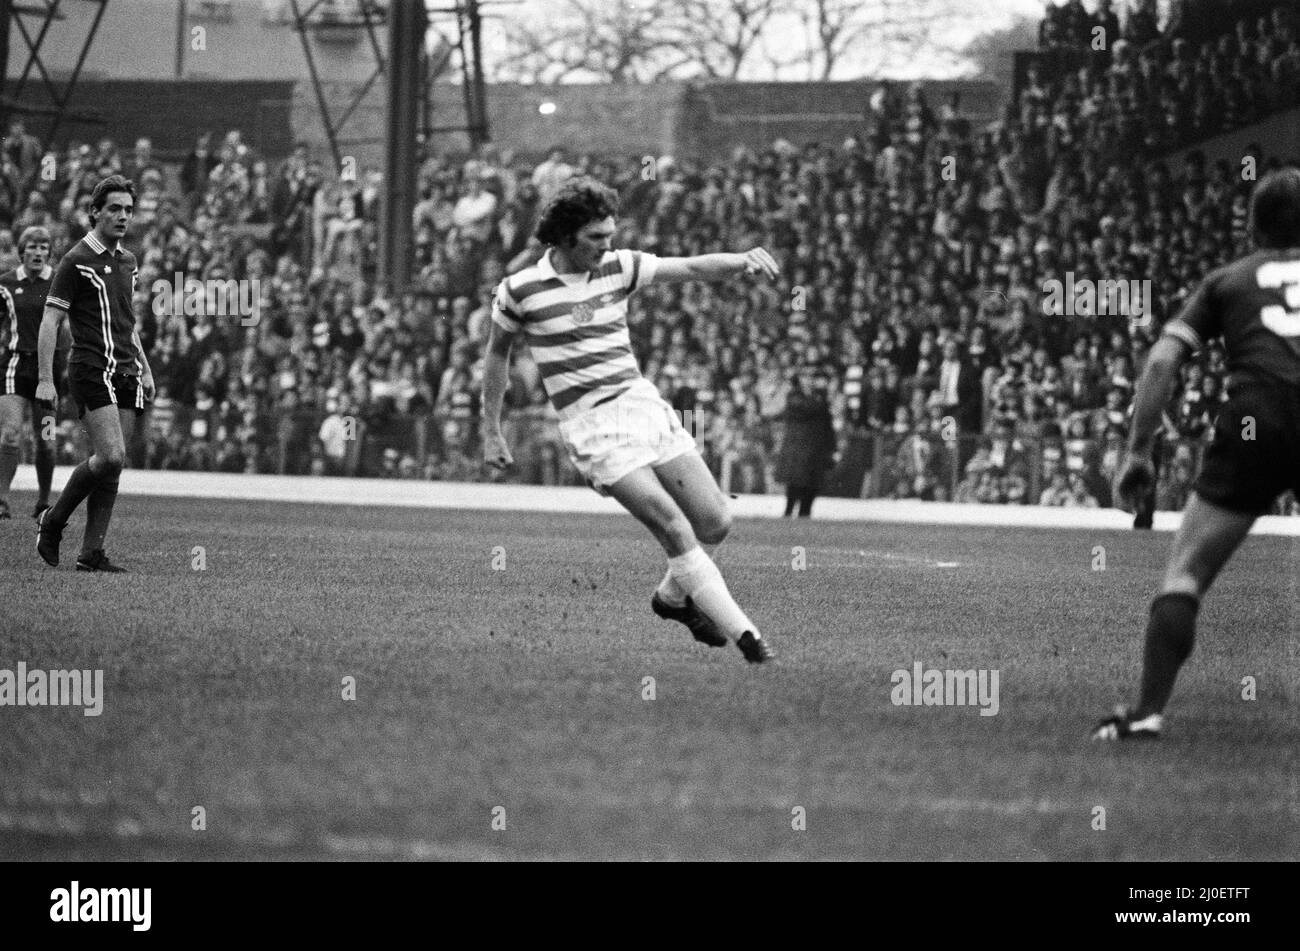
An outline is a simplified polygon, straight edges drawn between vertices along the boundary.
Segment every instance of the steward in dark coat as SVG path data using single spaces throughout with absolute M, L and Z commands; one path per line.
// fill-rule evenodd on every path
M 810 387 L 802 380 L 797 379 L 789 394 L 783 419 L 785 428 L 775 476 L 776 480 L 787 487 L 787 516 L 792 514 L 795 503 L 799 503 L 801 518 L 810 515 L 812 502 L 821 490 L 826 475 L 832 466 L 836 449 L 836 436 L 823 380 Z

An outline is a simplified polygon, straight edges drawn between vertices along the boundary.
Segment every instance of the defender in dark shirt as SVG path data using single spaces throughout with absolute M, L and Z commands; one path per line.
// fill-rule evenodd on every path
M 1183 362 L 1212 338 L 1222 336 L 1230 370 L 1230 398 L 1218 414 L 1214 435 L 1172 549 L 1160 595 L 1152 603 L 1146 634 L 1140 696 L 1135 707 L 1121 709 L 1093 729 L 1094 739 L 1158 738 L 1163 726 L 1163 714 L 1181 665 L 1192 652 L 1199 602 L 1255 522 L 1288 489 L 1300 492 L 1300 168 L 1287 168 L 1267 175 L 1257 186 L 1251 200 L 1252 229 L 1257 251 L 1208 275 L 1153 348 L 1138 388 L 1130 448 L 1117 480 L 1117 496 L 1130 506 L 1148 490 L 1153 479 L 1151 441 Z
M 18 462 L 25 412 L 30 404 L 39 497 L 32 517 L 37 517 L 48 504 L 55 458 L 54 414 L 41 412 L 35 401 L 38 378 L 37 339 L 53 271 L 48 263 L 51 249 L 51 236 L 44 227 L 30 226 L 23 231 L 17 244 L 22 263 L 16 269 L 0 275 L 0 521 L 11 517 L 7 497 Z M 55 379 L 60 395 L 63 391 L 68 347 L 67 324 L 61 324 L 55 362 Z
M 120 245 L 134 212 L 134 185 L 118 174 L 100 181 L 92 192 L 91 207 L 94 229 L 65 254 L 54 274 L 39 335 L 39 375 L 37 400 L 51 402 L 56 398 L 53 362 L 58 322 L 66 312 L 74 343 L 69 361 L 69 388 L 80 409 L 93 450 L 90 458 L 75 468 L 57 502 L 38 518 L 37 552 L 50 566 L 57 566 L 63 527 L 83 499 L 88 499 L 84 544 L 76 565 L 77 571 L 123 571 L 106 558 L 103 547 L 125 460 L 125 449 L 138 417 L 153 394 L 153 378 L 134 324 L 132 297 L 136 275 L 135 258 Z

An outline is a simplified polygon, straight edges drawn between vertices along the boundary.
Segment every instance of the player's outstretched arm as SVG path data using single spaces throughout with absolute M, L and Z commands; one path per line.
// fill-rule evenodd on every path
M 1155 476 L 1152 461 L 1153 441 L 1180 370 L 1189 355 L 1189 348 L 1180 340 L 1167 334 L 1160 338 L 1151 350 L 1136 391 L 1133 421 L 1128 451 L 1118 474 L 1115 493 L 1123 508 L 1132 512 L 1138 502 L 1147 492 Z
M 761 275 L 774 280 L 779 274 L 779 268 L 776 262 L 766 250 L 760 247 L 744 253 L 717 253 L 686 257 L 668 257 L 660 259 L 654 277 L 654 282 L 681 282 L 695 280 L 709 281 L 726 279 L 740 274 Z
M 60 322 L 65 314 L 61 309 L 47 305 L 44 309 L 41 323 L 38 334 L 38 383 L 36 391 L 37 402 L 52 404 L 57 401 L 57 392 L 54 380 L 54 361 Z
M 490 468 L 501 472 L 514 462 L 501 430 L 500 421 L 503 400 L 509 381 L 509 359 L 517 334 L 507 331 L 494 321 L 490 325 L 490 335 L 484 362 L 481 418 L 481 428 L 484 462 Z

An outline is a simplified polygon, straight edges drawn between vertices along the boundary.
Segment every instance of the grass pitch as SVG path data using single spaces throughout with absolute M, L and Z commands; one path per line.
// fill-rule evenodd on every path
M 134 573 L 115 577 L 73 573 L 81 519 L 69 526 L 59 571 L 37 561 L 29 519 L 0 523 L 0 667 L 104 669 L 104 711 L 97 719 L 76 708 L 0 707 L 0 856 L 17 859 L 1155 859 L 1293 859 L 1300 850 L 1300 538 L 1252 537 L 1203 607 L 1196 653 L 1179 683 L 1163 742 L 1100 748 L 1085 738 L 1093 721 L 1133 691 L 1147 606 L 1171 540 L 1167 534 L 740 521 L 719 556 L 731 588 L 779 653 L 775 666 L 750 668 L 734 647 L 712 651 L 649 612 L 649 596 L 665 565 L 649 535 L 629 518 L 149 499 L 121 497 L 109 553 Z M 976 707 L 894 706 L 890 674 L 920 661 L 927 668 L 999 670 L 1000 712 L 984 718 Z M 1255 677 L 1257 699 L 1242 700 L 1244 677 Z

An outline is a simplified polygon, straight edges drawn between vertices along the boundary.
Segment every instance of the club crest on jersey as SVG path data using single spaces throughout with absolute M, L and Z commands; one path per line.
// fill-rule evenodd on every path
M 589 323 L 595 316 L 595 309 L 589 302 L 581 302 L 573 306 L 572 315 L 574 320 L 577 324 L 582 325 Z

